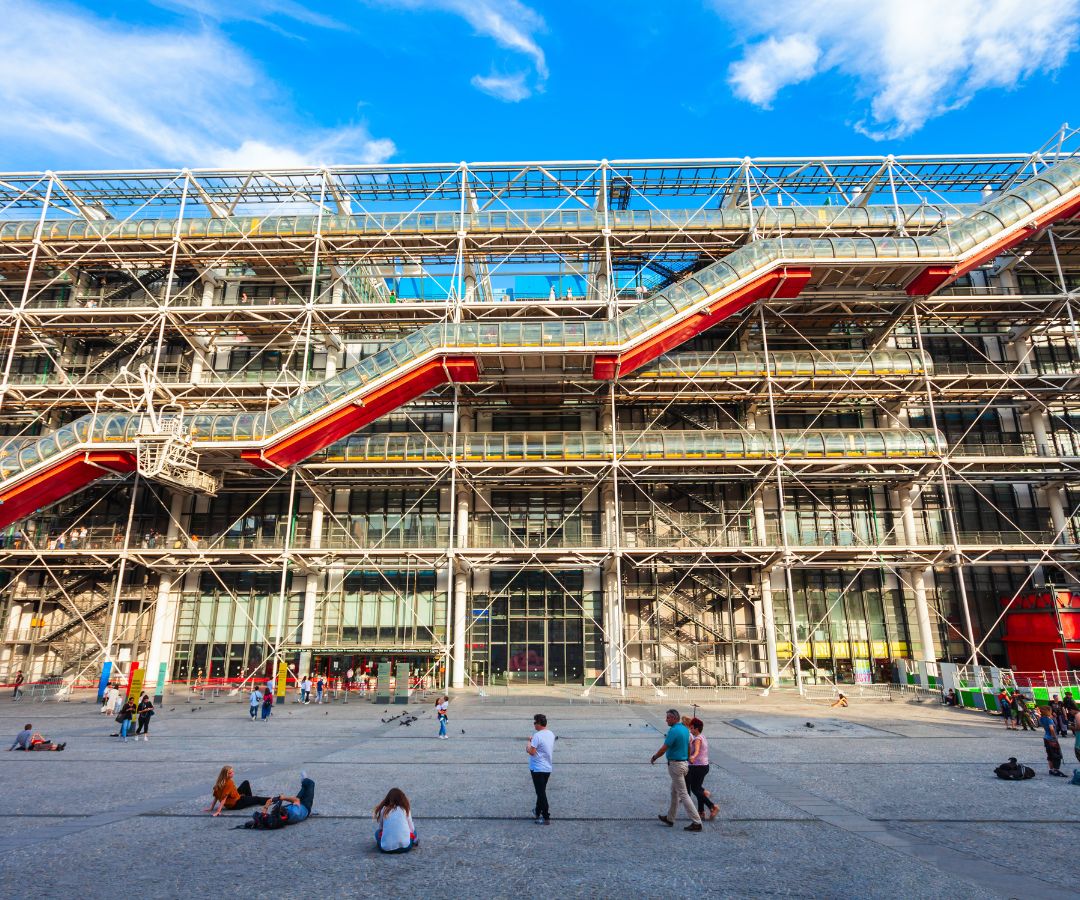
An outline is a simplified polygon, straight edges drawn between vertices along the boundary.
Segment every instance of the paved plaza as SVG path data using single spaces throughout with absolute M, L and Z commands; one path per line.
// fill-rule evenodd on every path
M 438 741 L 430 705 L 409 707 L 420 716 L 413 725 L 380 721 L 402 710 L 369 703 L 279 706 L 269 723 L 251 723 L 240 699 L 167 697 L 146 744 L 109 738 L 112 722 L 90 702 L 10 703 L 0 706 L 0 732 L 10 741 L 24 722 L 69 745 L 65 753 L 4 753 L 0 777 L 7 815 L 0 821 L 2 881 L 24 895 L 99 897 L 125 891 L 141 897 L 294 896 L 563 896 L 1032 897 L 1071 896 L 1069 859 L 1080 833 L 1080 788 L 1047 776 L 1040 738 L 1035 734 L 1006 732 L 999 721 L 979 714 L 905 702 L 866 701 L 840 711 L 784 694 L 702 705 L 713 768 L 706 782 L 722 811 L 699 835 L 663 827 L 655 817 L 666 808 L 669 782 L 663 764 L 648 765 L 661 740 L 664 708 L 684 697 L 645 703 L 590 702 L 553 692 L 486 697 L 459 694 L 450 705 L 450 740 Z M 296 792 L 301 768 L 316 780 L 315 816 L 303 823 L 274 832 L 235 830 L 248 814 L 237 812 L 213 819 L 201 813 L 218 770 L 226 762 L 259 793 Z M 381 856 L 373 850 L 370 810 L 392 785 L 403 788 L 412 801 L 421 843 L 419 852 Z M 549 794 L 554 822 L 542 828 L 530 818 L 533 796 L 523 747 L 535 712 L 545 712 L 558 739 Z M 991 770 L 1012 754 L 1036 769 L 1038 778 L 1021 784 L 998 781 Z M 1016 865 L 1005 869 L 993 861 L 1006 846 Z

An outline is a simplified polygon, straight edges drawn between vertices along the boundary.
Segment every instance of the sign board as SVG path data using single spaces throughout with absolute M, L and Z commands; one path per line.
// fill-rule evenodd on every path
M 410 672 L 408 664 L 403 662 L 398 662 L 396 669 L 396 680 L 395 703 L 400 704 L 407 704 L 409 701 Z
M 127 699 L 133 699 L 137 705 L 142 694 L 145 677 L 145 669 L 138 667 L 138 663 L 133 663 L 132 671 L 127 694 Z
M 283 660 L 279 662 L 277 673 L 275 695 L 276 699 L 275 701 L 277 705 L 283 704 L 286 692 L 287 668 L 287 663 Z
M 870 661 L 867 659 L 857 659 L 853 660 L 854 679 L 856 684 L 871 684 L 871 676 Z
M 104 695 L 110 682 L 112 667 L 112 661 L 106 661 L 103 665 L 101 677 L 99 681 L 98 694 L 98 702 L 102 703 L 104 699 Z
M 391 699 L 390 680 L 391 682 L 391 668 L 389 662 L 380 662 L 378 665 L 375 698 L 375 703 L 389 703 Z
M 160 704 L 163 700 L 163 696 L 165 687 L 167 670 L 167 663 L 163 661 L 159 664 L 159 668 L 154 698 L 156 703 Z

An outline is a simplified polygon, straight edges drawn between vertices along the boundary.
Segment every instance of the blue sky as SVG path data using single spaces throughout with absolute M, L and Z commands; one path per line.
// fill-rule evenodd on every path
M 176 167 L 235 167 L 427 161 L 991 152 L 1037 150 L 1065 120 L 1080 125 L 1079 0 L 771 0 L 767 5 L 720 0 L 336 0 L 127 0 L 123 2 L 0 0 L 0 105 L 5 111 L 0 167 L 7 170 Z

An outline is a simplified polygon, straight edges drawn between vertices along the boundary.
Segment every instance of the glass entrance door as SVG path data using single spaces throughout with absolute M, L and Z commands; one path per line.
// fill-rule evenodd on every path
M 508 663 L 509 680 L 513 683 L 546 683 L 547 674 L 546 663 L 546 620 L 537 619 L 519 623 L 519 629 L 511 628 L 512 632 L 521 630 L 520 626 L 524 626 L 526 641 L 511 641 L 509 648 Z

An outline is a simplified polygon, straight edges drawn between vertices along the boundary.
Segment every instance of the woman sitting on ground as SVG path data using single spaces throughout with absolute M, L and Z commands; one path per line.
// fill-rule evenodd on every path
M 381 803 L 375 808 L 373 816 L 376 823 L 375 841 L 378 848 L 383 853 L 401 853 L 406 852 L 419 845 L 411 813 L 410 803 L 404 792 L 397 788 L 392 788 Z
M 270 798 L 252 795 L 250 783 L 245 779 L 237 788 L 234 782 L 234 769 L 230 766 L 224 766 L 220 771 L 212 790 L 213 801 L 210 807 L 204 810 L 216 817 L 220 815 L 223 810 L 239 810 L 263 804 Z

